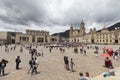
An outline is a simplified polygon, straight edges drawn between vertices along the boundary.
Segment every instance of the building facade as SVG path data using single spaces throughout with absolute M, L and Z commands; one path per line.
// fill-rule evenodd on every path
M 16 34 L 15 44 L 16 43 L 50 43 L 54 42 L 55 44 L 55 42 L 59 42 L 59 37 L 57 36 L 53 36 L 49 35 L 49 32 L 45 31 L 41 30 L 43 31 L 35 30 L 26 30 L 26 34 L 20 33 L 21 34 Z
M 105 26 L 102 30 L 96 31 L 96 28 L 90 29 L 90 30 L 87 34 L 85 31 L 85 24 L 83 20 L 82 21 L 80 25 L 80 29 L 78 30 L 79 29 L 74 29 L 73 26 L 71 26 L 69 35 L 70 37 L 69 38 L 69 42 L 80 43 L 88 43 L 103 44 L 120 44 L 120 28 L 118 27 L 117 27 L 113 30 L 109 31 L 111 30 L 108 30 Z
M 10 44 L 15 43 L 15 34 L 17 33 L 13 32 L 2 32 L 4 31 L 0 32 L 0 44 Z

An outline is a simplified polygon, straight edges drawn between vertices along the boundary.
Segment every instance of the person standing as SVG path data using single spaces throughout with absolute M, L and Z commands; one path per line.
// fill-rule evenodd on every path
M 41 49 L 41 56 L 44 56 L 43 49 Z
M 80 53 L 83 54 L 83 48 L 80 48 Z
M 87 72 L 85 72 L 85 77 L 87 80 L 91 80 L 90 77 L 89 73 Z
M 20 56 L 17 56 L 16 61 L 15 59 L 16 65 L 16 69 L 19 69 L 19 65 L 21 62 Z
M 119 52 L 115 51 L 113 56 L 116 61 L 118 58 L 118 53 Z
M 64 61 L 65 67 L 66 69 L 66 56 L 64 56 Z
M 34 50 L 32 48 L 31 54 L 31 58 L 33 58 L 34 54 Z
M 69 61 L 67 56 L 65 61 L 66 67 L 66 69 L 69 70 Z
M 50 46 L 49 51 L 51 53 L 52 48 Z
M 84 50 L 84 54 L 82 55 L 86 55 L 86 50 Z
M 21 46 L 20 48 L 20 52 L 23 52 L 23 48 Z
M 97 58 L 98 55 L 98 51 L 97 49 L 94 53 Z
M 88 80 L 84 77 L 83 73 L 79 73 L 80 76 L 78 80 Z
M 0 63 L 0 76 L 2 72 L 2 70 L 1 61 Z
M 73 68 L 73 67 L 75 64 L 73 61 L 72 57 L 70 63 L 72 73 L 74 71 Z
M 7 60 L 3 59 L 2 59 L 0 63 L 0 75 L 5 75 L 5 70 L 6 64 L 9 62 Z

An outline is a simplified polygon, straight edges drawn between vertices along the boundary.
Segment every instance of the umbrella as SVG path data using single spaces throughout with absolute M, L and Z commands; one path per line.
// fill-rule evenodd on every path
M 101 56 L 106 58 L 106 57 L 110 58 L 110 55 L 106 53 L 102 53 L 104 54 L 101 54 Z
M 102 49 L 107 51 L 107 55 L 108 53 L 111 57 L 113 53 L 113 49 L 108 47 L 105 47 Z
M 109 57 L 110 58 L 113 54 L 113 49 L 111 48 L 105 47 L 102 49 L 107 51 L 107 53 L 100 54 L 102 55 L 100 56 L 107 58 L 105 57 Z

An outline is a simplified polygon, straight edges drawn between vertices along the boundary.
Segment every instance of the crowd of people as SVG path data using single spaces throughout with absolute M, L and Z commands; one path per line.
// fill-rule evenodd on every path
M 31 58 L 28 63 L 29 64 L 29 68 L 27 73 L 29 74 L 29 73 L 33 74 L 37 74 L 38 72 L 39 62 L 38 64 L 37 58 L 40 56 L 44 57 L 45 56 L 44 53 L 43 49 L 40 49 L 40 52 L 36 51 L 38 50 L 36 49 L 38 46 L 37 44 L 35 49 L 34 47 L 33 49 L 31 44 L 29 47 L 27 47 L 25 48 L 29 50 L 29 54 L 31 57 Z M 106 57 L 105 60 L 104 64 L 106 68 L 109 68 L 109 70 L 105 73 L 102 74 L 105 78 L 107 74 L 107 77 L 109 74 L 109 76 L 111 75 L 115 75 L 115 71 L 114 71 L 112 62 L 110 58 L 108 57 Z M 74 72 L 75 70 L 74 65 L 75 67 L 75 63 L 73 59 L 74 58 L 69 58 L 68 56 L 64 56 L 64 61 L 65 69 L 69 71 Z M 74 51 L 74 53 L 79 53 L 85 55 L 87 55 L 86 49 L 90 50 L 89 49 L 93 47 L 89 46 L 83 45 L 81 46 L 77 46 L 79 47 L 73 46 L 72 47 Z M 2 59 L 0 63 L 0 75 L 5 75 L 5 69 L 6 65 L 8 62 L 7 60 L 3 59 Z M 79 80 L 89 80 L 91 79 L 88 72 L 86 72 L 85 75 L 83 73 L 79 73 L 80 77 L 79 76 Z M 19 70 L 20 68 L 20 63 L 22 63 L 21 57 L 18 55 L 15 60 L 16 66 L 16 70 Z M 5 52 L 9 52 L 11 49 L 11 51 L 15 51 L 16 49 L 16 45 L 12 47 L 9 48 L 6 44 L 5 47 Z M 113 59 L 117 60 L 119 55 L 119 52 L 116 51 L 112 53 L 114 54 L 112 55 Z M 98 46 L 94 46 L 95 53 L 94 51 L 95 56 L 98 56 L 99 47 Z M 64 53 L 65 52 L 65 48 L 63 47 L 59 47 L 58 46 L 58 51 L 59 49 L 61 53 Z M 22 48 L 26 47 L 22 45 L 20 48 L 20 53 L 23 53 L 24 51 L 24 49 Z M 49 49 L 49 53 L 52 53 L 52 50 L 55 48 L 57 48 L 57 47 L 51 47 L 50 45 Z
M 39 56 L 44 56 L 43 51 L 43 49 L 41 49 L 41 53 L 38 53 L 36 49 L 34 47 L 33 50 L 31 46 L 33 45 L 28 46 L 30 47 L 29 48 L 22 45 L 21 44 L 20 51 L 22 54 L 23 50 L 24 47 L 29 50 L 29 53 L 31 57 L 31 61 L 30 59 L 29 62 L 28 62 L 30 67 L 28 71 L 28 73 L 34 74 L 35 72 L 35 75 L 38 71 L 37 70 L 39 63 L 38 65 L 37 58 Z M 5 68 L 8 62 L 8 60 L 2 59 L 0 62 L 0 75 L 5 75 Z M 16 66 L 16 70 L 19 70 L 20 68 L 20 64 L 22 61 L 20 57 L 21 56 L 17 56 L 15 60 Z M 11 47 L 10 47 L 7 45 L 5 45 L 5 52 L 7 52 L 7 53 L 11 51 L 15 51 L 16 49 L 16 45 Z

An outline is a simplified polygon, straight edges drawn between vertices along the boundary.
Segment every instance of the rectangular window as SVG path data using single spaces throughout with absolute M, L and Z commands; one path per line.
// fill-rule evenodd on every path
M 20 42 L 22 40 L 21 36 L 20 38 Z
M 22 40 L 25 41 L 26 41 L 26 37 L 22 37 Z
M 108 40 L 105 41 L 108 42 Z
M 112 40 L 109 41 L 112 42 Z
M 104 40 L 103 41 L 104 43 Z

